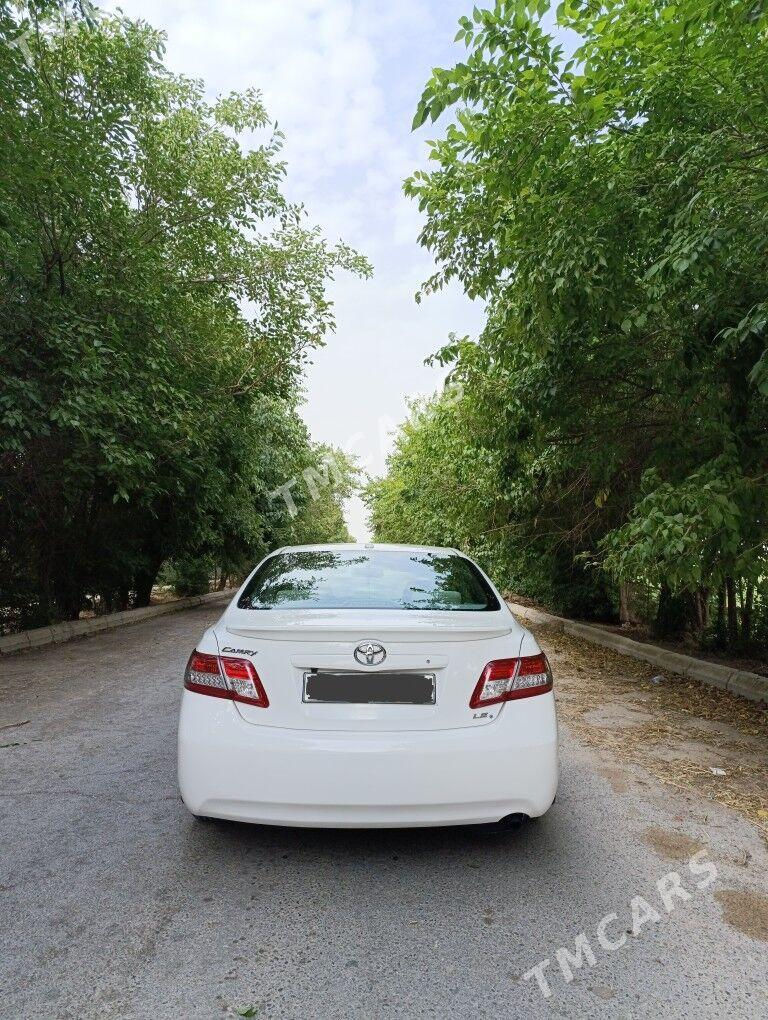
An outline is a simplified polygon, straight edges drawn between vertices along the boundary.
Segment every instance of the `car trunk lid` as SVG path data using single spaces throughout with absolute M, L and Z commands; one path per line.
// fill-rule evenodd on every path
M 391 610 L 251 610 L 232 607 L 215 630 L 221 655 L 247 655 L 256 668 L 269 697 L 269 709 L 240 704 L 236 708 L 249 723 L 298 729 L 379 731 L 445 729 L 489 723 L 498 713 L 498 708 L 480 713 L 468 708 L 472 691 L 486 663 L 496 657 L 518 654 L 524 632 L 505 608 L 495 612 Z M 313 690 L 326 690 L 316 679 L 318 673 L 342 675 L 341 684 L 354 700 L 329 703 L 312 699 Z M 421 699 L 430 682 L 425 677 L 434 679 L 434 702 L 414 704 L 370 702 L 371 690 L 387 698 L 387 682 L 391 685 L 393 699 L 408 697 L 408 689 Z M 380 661 L 368 661 L 364 651 L 355 658 L 356 648 L 370 645 L 382 648 L 386 656 Z M 367 679 L 379 672 L 378 680 Z

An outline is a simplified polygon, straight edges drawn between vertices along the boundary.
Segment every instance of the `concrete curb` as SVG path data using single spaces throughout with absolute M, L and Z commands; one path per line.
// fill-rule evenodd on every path
M 532 624 L 542 624 L 553 627 L 560 631 L 612 649 L 622 654 L 644 661 L 673 673 L 694 679 L 756 702 L 768 703 L 768 678 L 749 672 L 736 669 L 637 641 L 593 625 L 575 622 L 508 601 L 509 607 L 515 615 Z
M 215 592 L 179 599 L 172 602 L 129 610 L 83 620 L 68 621 L 54 625 L 0 637 L 0 656 L 63 642 L 79 637 L 113 629 L 177 611 L 208 603 L 213 603 L 231 598 L 236 589 L 232 588 L 221 592 Z

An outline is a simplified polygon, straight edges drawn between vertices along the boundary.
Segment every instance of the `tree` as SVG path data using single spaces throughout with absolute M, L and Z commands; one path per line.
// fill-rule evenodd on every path
M 229 565 L 255 556 L 280 530 L 269 516 L 266 493 L 312 454 L 296 412 L 302 367 L 334 324 L 324 285 L 338 269 L 368 274 L 368 264 L 343 244 L 329 246 L 282 194 L 281 138 L 255 90 L 206 102 L 201 83 L 168 73 L 162 63 L 164 37 L 143 22 L 50 5 L 30 6 L 23 18 L 5 4 L 0 9 L 0 251 L 3 279 L 0 301 L 0 561 L 3 601 L 23 626 L 77 615 L 88 594 L 111 604 L 146 603 L 160 564 L 169 557 L 209 555 Z M 262 136 L 263 142 L 246 150 L 238 138 L 246 132 Z
M 405 185 L 427 217 L 420 241 L 438 258 L 439 270 L 423 287 L 424 294 L 454 277 L 488 304 L 488 322 L 478 343 L 451 343 L 437 356 L 461 382 L 499 488 L 482 541 L 503 533 L 508 565 L 534 554 L 564 606 L 574 591 L 592 591 L 582 608 L 595 614 L 606 612 L 605 574 L 705 607 L 721 585 L 731 611 L 730 641 L 737 640 L 736 609 L 748 620 L 764 585 L 768 523 L 768 358 L 766 354 L 768 222 L 768 62 L 765 58 L 768 15 L 750 0 L 609 0 L 601 4 L 568 0 L 557 8 L 557 25 L 581 40 L 570 58 L 546 25 L 549 3 L 501 3 L 461 20 L 458 36 L 469 47 L 466 61 L 433 72 L 417 109 L 415 127 L 453 107 L 456 118 L 430 146 L 434 170 L 416 172 Z M 708 621 L 704 611 L 681 616 L 700 636 Z

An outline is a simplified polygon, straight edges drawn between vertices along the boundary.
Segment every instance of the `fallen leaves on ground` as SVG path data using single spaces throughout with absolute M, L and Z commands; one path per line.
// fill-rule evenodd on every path
M 555 673 L 559 715 L 584 743 L 610 752 L 614 760 L 640 765 L 664 783 L 686 790 L 693 790 L 744 815 L 759 828 L 768 841 L 768 712 L 760 705 L 690 679 L 666 672 L 658 683 L 658 668 L 623 656 L 612 650 L 574 638 L 544 624 L 531 627 L 549 658 Z M 610 725 L 610 714 L 603 723 L 595 723 L 594 710 L 616 714 L 617 725 Z

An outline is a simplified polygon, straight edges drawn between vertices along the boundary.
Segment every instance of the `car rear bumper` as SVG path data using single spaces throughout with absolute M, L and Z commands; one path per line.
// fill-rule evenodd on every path
M 387 732 L 316 731 L 256 725 L 243 721 L 231 703 L 184 690 L 179 727 L 178 761 L 180 790 L 185 804 L 193 814 L 262 824 L 341 828 L 412 827 L 495 822 L 510 814 L 541 815 L 550 807 L 557 789 L 557 732 L 553 695 L 546 694 L 508 704 L 492 724 L 450 730 Z

